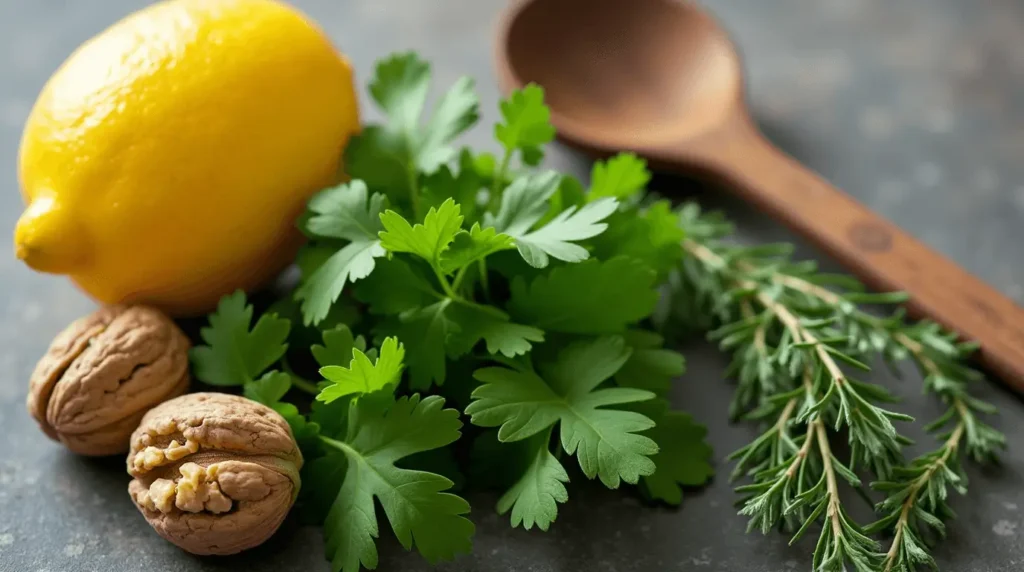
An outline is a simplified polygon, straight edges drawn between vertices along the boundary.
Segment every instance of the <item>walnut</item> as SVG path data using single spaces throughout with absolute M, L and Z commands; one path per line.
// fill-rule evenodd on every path
M 300 486 L 299 473 L 303 460 L 287 422 L 270 408 L 242 397 L 216 393 L 194 393 L 167 401 L 148 412 L 132 436 L 127 462 L 128 471 L 134 478 L 129 485 L 129 493 L 144 517 L 161 536 L 189 552 L 201 555 L 222 555 L 233 554 L 261 544 L 277 530 L 294 502 Z
M 29 411 L 47 435 L 78 454 L 99 456 L 125 453 L 128 448 L 129 438 L 143 416 L 151 407 L 185 392 L 189 383 L 188 360 L 189 340 L 171 320 L 157 310 L 143 306 L 109 306 L 75 321 L 57 336 L 31 376 L 27 405 Z

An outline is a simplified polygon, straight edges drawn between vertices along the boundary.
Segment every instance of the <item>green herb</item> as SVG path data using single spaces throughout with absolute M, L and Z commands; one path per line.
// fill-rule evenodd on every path
M 688 236 L 682 244 L 690 255 L 672 279 L 672 301 L 659 318 L 669 329 L 677 322 L 715 328 L 709 335 L 734 356 L 730 370 L 738 382 L 731 415 L 763 424 L 766 431 L 731 457 L 737 461 L 733 478 L 748 476 L 753 482 L 737 489 L 744 497 L 741 514 L 750 517 L 750 527 L 767 531 L 778 526 L 794 532 L 794 542 L 819 522 L 821 529 L 814 554 L 814 570 L 909 571 L 935 566 L 924 539 L 944 532 L 943 520 L 953 515 L 945 501 L 949 488 L 965 494 L 967 482 L 959 461 L 962 450 L 978 461 L 993 460 L 1006 439 L 976 416 L 994 408 L 968 395 L 967 386 L 982 376 L 964 364 L 974 346 L 956 343 L 954 336 L 927 322 L 906 323 L 901 309 L 883 318 L 861 309 L 859 304 L 897 304 L 906 298 L 898 294 L 869 294 L 853 279 L 819 273 L 811 263 L 792 262 L 789 247 L 782 245 L 743 247 L 722 242 L 732 230 L 718 215 L 701 213 L 694 204 L 679 209 L 680 224 Z M 911 358 L 925 377 L 925 389 L 937 395 L 949 406 L 947 413 L 927 427 L 942 439 L 941 447 L 912 461 L 904 460 L 903 449 L 910 441 L 899 432 L 898 425 L 914 419 L 891 409 L 895 398 L 882 387 L 856 379 L 850 372 L 862 370 L 878 356 L 891 363 Z M 839 493 L 844 482 L 865 494 L 857 470 L 869 472 L 879 480 L 870 486 L 889 495 L 877 506 L 882 518 L 865 527 L 852 520 Z M 839 458 L 830 443 L 842 429 L 847 435 L 852 455 L 845 462 Z M 894 534 L 889 550 L 883 550 L 875 534 L 886 531 Z
M 241 293 L 225 298 L 192 357 L 197 377 L 212 384 L 242 385 L 244 394 L 279 411 L 290 423 L 306 459 L 299 503 L 307 517 L 324 525 L 327 553 L 335 571 L 377 567 L 378 501 L 402 546 L 419 551 L 431 564 L 468 551 L 473 530 L 467 502 L 451 492 L 459 472 L 447 447 L 460 439 L 459 412 L 444 408 L 445 398 L 464 405 L 476 442 L 488 442 L 489 459 L 475 455 L 469 474 L 502 465 L 500 513 L 511 513 L 512 525 L 547 530 L 557 518 L 558 504 L 568 502 L 571 471 L 562 458 L 575 455 L 581 476 L 617 489 L 625 481 L 653 500 L 679 505 L 685 487 L 703 485 L 712 475 L 706 431 L 685 413 L 670 410 L 664 397 L 686 363 L 649 327 L 658 299 L 658 278 L 682 257 L 679 231 L 667 202 L 643 201 L 648 172 L 636 155 L 621 155 L 595 165 L 592 189 L 553 171 L 534 170 L 554 132 L 540 86 L 530 85 L 501 103 L 502 120 L 494 129 L 502 157 L 453 147 L 454 138 L 477 121 L 477 102 L 470 79 L 461 79 L 441 98 L 429 120 L 420 119 L 429 93 L 430 67 L 411 53 L 384 59 L 370 83 L 371 96 L 384 113 L 385 123 L 368 126 L 350 142 L 344 158 L 350 181 L 315 194 L 297 223 L 309 240 L 296 261 L 301 276 L 290 300 L 273 305 L 305 324 L 288 348 L 289 320 L 267 313 L 252 327 L 253 311 Z M 316 395 L 311 404 L 286 402 L 293 387 Z M 481 441 L 487 427 L 502 427 L 491 439 Z M 650 238 L 659 245 L 653 256 L 643 245 Z M 322 329 L 311 345 L 309 330 Z
M 386 521 L 405 550 L 415 549 L 432 564 L 469 551 L 474 528 L 456 484 L 501 490 L 496 509 L 516 527 L 550 529 L 577 478 L 596 479 L 612 489 L 626 484 L 651 501 L 678 506 L 687 488 L 704 484 L 714 474 L 705 429 L 688 414 L 670 409 L 667 395 L 686 368 L 683 356 L 665 346 L 665 337 L 688 327 L 707 332 L 734 356 L 731 371 L 738 382 L 731 415 L 763 424 L 765 432 L 737 453 L 734 477 L 747 477 L 741 511 L 756 529 L 786 528 L 798 538 L 821 525 L 813 559 L 814 570 L 912 570 L 933 564 L 925 542 L 944 531 L 947 492 L 967 490 L 960 459 L 992 460 L 1005 438 L 979 418 L 992 408 L 968 395 L 968 385 L 980 376 L 962 364 L 972 349 L 930 323 L 907 324 L 899 312 L 885 318 L 860 310 L 859 303 L 901 303 L 898 294 L 868 294 L 851 279 L 819 274 L 811 264 L 791 262 L 786 246 L 739 247 L 724 243 L 730 225 L 691 206 L 678 209 L 644 190 L 651 177 L 643 160 L 628 152 L 594 164 L 588 187 L 573 177 L 537 167 L 554 132 L 541 87 L 530 85 L 500 103 L 501 119 L 493 131 L 501 156 L 457 146 L 456 139 L 479 118 L 472 80 L 462 79 L 441 96 L 429 119 L 422 118 L 430 89 L 430 66 L 413 54 L 399 54 L 378 64 L 369 92 L 385 118 L 351 139 L 344 160 L 350 181 L 314 195 L 297 225 L 310 240 L 296 259 L 301 279 L 288 298 L 253 324 L 253 310 L 241 292 L 225 297 L 191 356 L 196 377 L 209 384 L 241 387 L 246 396 L 274 408 L 289 422 L 306 459 L 299 504 L 305 517 L 324 526 L 327 554 L 336 572 L 376 568 L 380 523 Z M 942 442 L 938 449 L 908 463 L 901 427 L 913 420 L 897 411 L 891 393 L 857 377 L 878 355 L 891 362 L 912 358 L 926 376 L 925 388 L 947 403 L 949 411 L 931 426 Z M 879 521 L 865 527 L 851 519 L 840 491 L 846 485 L 869 497 L 860 475 L 873 474 L 872 487 L 889 495 L 878 504 Z M 852 452 L 842 456 L 832 442 L 844 434 Z M 465 427 L 447 403 L 456 404 L 471 422 Z M 293 388 L 316 396 L 292 404 Z M 878 540 L 883 531 L 894 535 L 887 552 Z
M 287 348 L 286 340 L 290 330 L 290 322 L 273 314 L 265 314 L 259 318 L 255 326 L 251 326 L 254 309 L 247 302 L 245 294 L 240 291 L 222 298 L 216 311 L 209 316 L 210 326 L 201 330 L 201 336 L 206 345 L 191 349 L 190 359 L 195 377 L 200 381 L 211 385 L 220 386 L 242 385 L 255 379 L 283 356 Z

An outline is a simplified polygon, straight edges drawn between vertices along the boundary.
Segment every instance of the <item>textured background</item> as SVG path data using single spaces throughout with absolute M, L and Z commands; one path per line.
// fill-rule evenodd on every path
M 853 195 L 1020 302 L 1024 300 L 1024 4 L 1017 0 L 708 0 L 745 53 L 753 108 L 771 139 Z M 41 85 L 76 45 L 146 2 L 142 0 L 0 0 L 0 373 L 0 571 L 327 571 L 318 530 L 289 523 L 271 542 L 245 555 L 227 559 L 198 559 L 182 553 L 153 534 L 129 502 L 122 459 L 94 461 L 71 457 L 36 431 L 23 406 L 28 375 L 54 334 L 93 306 L 62 279 L 32 274 L 11 257 L 10 232 L 21 208 L 16 179 L 16 153 L 21 126 Z M 491 510 L 495 497 L 471 495 L 479 530 L 474 554 L 440 568 L 452 571 L 718 571 L 780 572 L 809 569 L 811 544 L 788 547 L 781 536 L 742 535 L 745 523 L 734 513 L 729 485 L 720 477 L 709 489 L 688 496 L 681 511 L 644 507 L 631 494 L 604 491 L 588 483 L 574 483 L 556 526 L 547 534 L 512 530 Z M 500 0 L 295 0 L 323 25 L 355 63 L 362 83 L 376 58 L 395 50 L 416 49 L 433 62 L 439 85 L 468 73 L 476 77 L 484 105 L 484 126 L 494 121 L 497 96 L 490 62 L 492 25 L 504 2 Z M 944 571 L 991 572 L 1024 568 L 1024 447 L 1012 432 L 1024 424 L 1024 404 L 989 384 L 978 391 L 1002 408 L 996 424 L 1012 434 L 1005 467 L 985 474 L 974 470 L 971 497 L 953 501 L 960 518 L 936 553 Z M 729 471 L 723 457 L 753 435 L 753 428 L 724 423 L 730 386 L 721 380 L 724 358 L 705 345 L 687 347 L 691 368 L 676 392 L 676 401 L 710 425 L 719 473 Z M 764 217 L 714 191 L 673 179 L 659 180 L 662 190 L 683 189 L 707 205 L 726 209 L 740 224 L 741 238 L 751 242 L 789 237 Z M 921 396 L 917 378 L 888 380 L 911 414 L 932 417 L 939 407 Z M 402 554 L 392 539 L 383 540 L 381 570 L 429 570 L 418 557 Z M 551 152 L 551 165 L 584 174 L 587 163 L 566 149 Z M 474 131 L 469 142 L 490 146 L 489 126 Z

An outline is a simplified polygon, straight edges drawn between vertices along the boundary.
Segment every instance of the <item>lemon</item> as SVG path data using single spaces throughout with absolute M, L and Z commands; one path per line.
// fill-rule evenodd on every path
M 147 303 L 179 317 L 209 311 L 221 296 L 239 288 L 249 290 L 262 286 L 290 262 L 302 240 L 294 222 L 313 192 L 340 180 L 340 159 L 349 137 L 358 130 L 359 118 L 351 67 L 320 29 L 295 9 L 271 0 L 169 0 L 132 14 L 80 46 L 45 85 L 27 120 L 20 147 L 19 176 L 26 208 L 15 229 L 15 254 L 34 270 L 67 275 L 84 291 L 102 303 Z

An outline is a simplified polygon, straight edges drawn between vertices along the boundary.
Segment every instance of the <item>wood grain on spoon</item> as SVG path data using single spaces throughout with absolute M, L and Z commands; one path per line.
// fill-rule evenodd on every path
M 559 137 L 599 156 L 627 149 L 645 155 L 656 168 L 708 175 L 724 182 L 739 195 L 827 251 L 872 288 L 907 292 L 910 296 L 909 309 L 916 317 L 930 318 L 980 345 L 980 363 L 1020 392 L 1024 392 L 1024 308 L 837 189 L 769 143 L 759 131 L 746 110 L 741 60 L 725 31 L 696 5 L 670 0 L 526 0 L 512 4 L 500 26 L 495 52 L 500 87 L 507 92 L 533 81 L 543 86 Z

